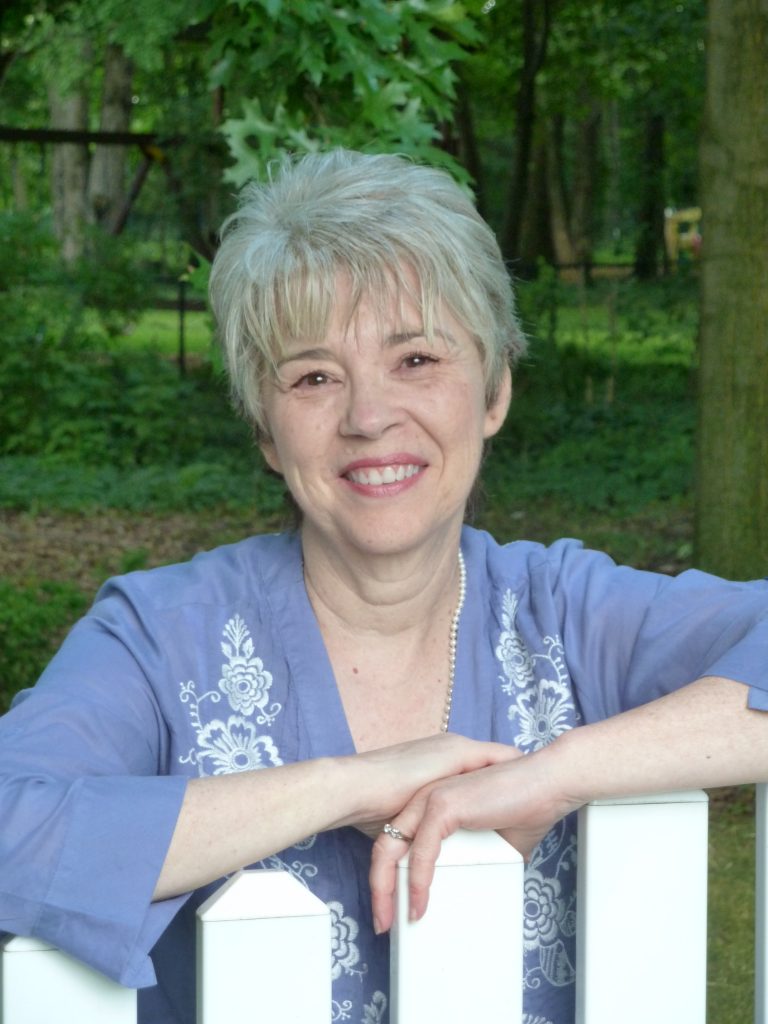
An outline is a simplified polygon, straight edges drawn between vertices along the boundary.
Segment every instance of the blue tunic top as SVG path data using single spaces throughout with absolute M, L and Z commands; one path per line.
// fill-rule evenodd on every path
M 6 931 L 46 939 L 127 985 L 140 987 L 141 1024 L 189 1024 L 194 1019 L 194 910 L 217 886 L 154 904 L 151 899 L 189 779 L 355 752 L 324 644 L 304 587 L 300 543 L 294 534 L 257 537 L 198 556 L 188 563 L 133 574 L 107 582 L 89 614 L 77 624 L 33 691 L 26 691 L 0 725 L 0 924 Z M 618 567 L 607 557 L 566 539 L 548 547 L 524 541 L 500 547 L 486 534 L 466 528 L 461 539 L 467 567 L 467 597 L 460 624 L 450 731 L 534 751 L 579 723 L 597 721 L 655 698 L 709 673 L 749 684 L 749 706 L 768 710 L 768 584 L 728 583 L 692 570 L 674 578 Z M 329 905 L 332 921 L 333 1020 L 380 1024 L 387 1021 L 388 938 L 373 935 L 368 884 L 370 841 L 352 828 L 317 835 L 262 862 L 289 871 Z M 536 850 L 526 873 L 525 1020 L 532 1024 L 566 1024 L 573 1017 L 575 839 L 572 821 L 561 822 Z

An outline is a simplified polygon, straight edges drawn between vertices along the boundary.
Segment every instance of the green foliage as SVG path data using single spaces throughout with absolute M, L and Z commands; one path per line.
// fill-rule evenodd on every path
M 579 509 L 628 514 L 655 502 L 680 501 L 691 485 L 695 418 L 691 381 L 695 328 L 695 296 L 689 284 L 638 287 L 634 282 L 610 283 L 603 289 L 587 290 L 561 284 L 552 270 L 545 270 L 536 281 L 519 288 L 522 319 L 531 338 L 530 353 L 515 375 L 515 394 L 507 423 L 494 441 L 486 466 L 487 490 L 493 501 L 516 508 L 541 499 L 555 499 Z
M 117 238 L 98 231 L 92 231 L 88 234 L 84 254 L 73 269 L 71 279 L 77 291 L 80 307 L 96 311 L 102 326 L 110 337 L 116 336 L 134 322 L 142 310 L 146 308 L 152 296 L 153 275 L 137 259 L 132 245 L 124 238 Z
M 281 482 L 261 469 L 259 455 L 254 452 L 244 452 L 238 460 L 230 453 L 218 453 L 222 456 L 215 461 L 196 461 L 183 466 L 166 463 L 122 469 L 107 464 L 91 465 L 75 463 L 62 456 L 24 456 L 0 457 L 0 508 L 34 512 L 53 509 L 71 512 L 109 508 L 135 512 L 192 512 L 228 508 L 258 508 L 265 518 L 280 516 L 284 510 L 284 493 Z
M 465 56 L 465 47 L 478 38 L 462 5 L 444 0 L 406 0 L 398 3 L 364 0 L 340 6 L 312 0 L 299 4 L 285 4 L 273 0 L 245 5 L 236 1 L 221 5 L 213 21 L 211 57 L 215 60 L 210 83 L 230 90 L 237 85 L 242 95 L 240 116 L 230 116 L 223 127 L 235 163 L 227 172 L 228 179 L 238 184 L 263 174 L 268 161 L 285 150 L 303 152 L 340 145 L 358 149 L 395 150 L 452 167 L 460 175 L 462 169 L 437 145 L 439 121 L 449 118 L 455 94 L 454 63 Z
M 528 504 L 538 498 L 555 497 L 576 507 L 627 514 L 650 504 L 683 498 L 691 484 L 694 416 L 689 408 L 670 410 L 660 430 L 658 404 L 597 405 L 580 413 L 565 404 L 542 408 L 540 400 L 529 395 L 521 400 L 503 435 L 495 442 L 488 463 L 489 487 L 497 500 L 506 494 L 512 507 Z
M 0 352 L 0 387 L 5 397 L 0 407 L 0 454 L 57 456 L 71 462 L 128 469 L 151 464 L 175 465 L 208 459 L 212 449 L 246 450 L 248 442 L 246 428 L 233 420 L 224 385 L 206 364 L 182 377 L 169 361 L 150 352 L 125 353 L 96 353 L 82 342 L 76 347 L 29 336 L 22 345 L 5 346 Z
M 536 77 L 535 137 L 555 139 L 557 123 L 563 144 L 557 150 L 555 175 L 562 180 L 572 213 L 581 200 L 576 191 L 582 169 L 578 139 L 580 125 L 592 110 L 601 112 L 597 159 L 599 173 L 589 182 L 594 201 L 590 226 L 595 241 L 614 246 L 634 239 L 644 173 L 642 131 L 649 112 L 663 112 L 666 123 L 664 201 L 673 206 L 695 205 L 697 194 L 697 152 L 704 77 L 704 45 L 706 6 L 702 0 L 687 0 L 665 5 L 647 0 L 560 0 L 550 5 L 551 21 L 544 62 Z M 481 38 L 459 70 L 466 87 L 483 173 L 485 213 L 498 230 L 504 223 L 510 198 L 508 187 L 519 131 L 516 106 L 523 64 L 523 6 L 521 0 L 486 4 L 476 22 Z M 534 4 L 538 47 L 544 30 L 543 4 Z M 531 182 L 531 199 L 537 191 Z
M 56 277 L 56 256 L 57 246 L 44 217 L 27 211 L 10 211 L 0 213 L 0 290 L 5 291 L 28 284 L 30 280 L 41 281 L 49 280 Z
M 22 688 L 33 685 L 61 642 L 67 629 L 87 608 L 89 600 L 76 585 L 58 582 L 32 581 L 21 584 L 12 584 L 0 579 L 0 650 L 2 657 L 0 664 L 0 713 L 6 709 L 13 695 Z
M 147 310 L 119 338 L 119 348 L 124 352 L 141 350 L 154 352 L 172 358 L 177 356 L 179 349 L 179 309 Z M 185 353 L 193 361 L 212 359 L 213 354 L 213 328 L 210 316 L 206 313 L 187 309 L 184 316 Z
M 111 336 L 119 334 L 139 316 L 153 299 L 152 276 L 138 257 L 135 246 L 125 239 L 117 239 L 95 231 L 88 232 L 86 251 L 74 267 L 65 267 L 58 256 L 58 248 L 45 215 L 0 211 L 0 281 L 3 287 L 4 341 L 6 346 L 24 349 L 32 337 L 48 345 L 63 345 L 77 352 L 89 327 L 86 310 L 95 315 L 97 323 Z
M 163 5 L 151 0 L 138 0 L 127 6 L 119 0 L 40 0 L 25 19 L 14 19 L 1 49 L 13 53 L 0 99 L 0 120 L 17 124 L 18 108 L 36 116 L 21 119 L 25 126 L 45 122 L 48 86 L 63 95 L 75 89 L 89 93 L 91 128 L 96 128 L 107 46 L 119 47 L 133 63 L 133 130 L 176 136 L 168 168 L 181 229 L 202 252 L 213 239 L 224 198 L 219 186 L 228 155 L 218 132 L 222 131 L 230 153 L 229 180 L 239 183 L 262 172 L 270 158 L 284 149 L 296 151 L 339 145 L 400 151 L 450 167 L 461 177 L 462 167 L 439 146 L 441 124 L 451 118 L 455 89 L 455 67 L 477 38 L 473 17 L 457 0 L 358 0 L 342 5 L 306 0 L 299 4 L 272 0 L 191 0 Z M 34 176 L 31 150 L 22 151 L 27 180 Z

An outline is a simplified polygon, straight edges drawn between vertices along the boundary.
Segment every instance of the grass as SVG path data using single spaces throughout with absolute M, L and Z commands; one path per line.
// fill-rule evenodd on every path
M 746 1024 L 753 1019 L 754 994 L 754 896 L 755 846 L 754 787 L 741 787 L 713 794 L 710 808 L 709 875 L 707 1024 Z
M 121 348 L 130 351 L 146 351 L 155 352 L 170 357 L 177 357 L 179 349 L 180 329 L 180 318 L 178 310 L 148 310 L 133 324 L 120 339 Z M 210 359 L 212 347 L 212 326 L 209 313 L 187 310 L 184 315 L 184 334 L 185 350 L 188 355 L 198 359 Z

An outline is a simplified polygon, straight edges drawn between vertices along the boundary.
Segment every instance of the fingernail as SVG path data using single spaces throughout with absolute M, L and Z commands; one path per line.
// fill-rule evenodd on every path
M 374 933 L 379 936 L 384 931 L 378 918 L 374 916 L 373 921 L 373 925 Z

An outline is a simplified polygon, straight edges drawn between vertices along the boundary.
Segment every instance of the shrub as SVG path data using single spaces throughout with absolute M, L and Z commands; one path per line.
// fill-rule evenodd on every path
M 84 253 L 74 269 L 72 280 L 81 309 L 95 310 L 103 328 L 109 337 L 115 337 L 123 332 L 151 302 L 153 287 L 153 277 L 138 258 L 134 246 L 124 237 L 117 238 L 95 230 L 88 233 Z
M 32 582 L 22 585 L 16 585 L 0 580 L 0 713 L 7 709 L 14 694 L 23 688 L 33 684 L 60 644 L 64 634 L 87 608 L 89 600 L 74 584 L 54 582 Z

